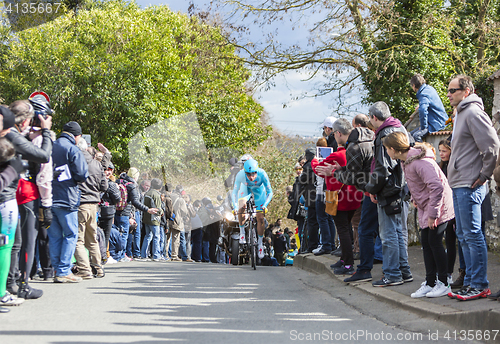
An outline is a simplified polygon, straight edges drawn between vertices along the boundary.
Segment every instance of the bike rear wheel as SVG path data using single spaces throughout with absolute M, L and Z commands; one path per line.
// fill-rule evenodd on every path
M 234 239 L 232 239 L 231 256 L 231 261 L 232 265 L 238 265 L 239 263 L 239 241 Z

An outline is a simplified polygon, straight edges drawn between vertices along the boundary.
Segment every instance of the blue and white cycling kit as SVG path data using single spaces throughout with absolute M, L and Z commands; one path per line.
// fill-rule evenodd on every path
M 236 176 L 232 196 L 233 209 L 238 209 L 238 201 L 243 200 L 247 201 L 253 193 L 257 211 L 261 211 L 268 206 L 272 198 L 273 193 L 267 173 L 263 169 L 259 168 L 257 170 L 257 175 L 254 181 L 250 181 L 246 175 L 245 171 L 241 170 Z

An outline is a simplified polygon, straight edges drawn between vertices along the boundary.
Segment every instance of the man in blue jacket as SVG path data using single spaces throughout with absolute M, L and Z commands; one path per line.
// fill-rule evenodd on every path
M 55 270 L 54 282 L 62 283 L 71 282 L 80 282 L 81 278 L 74 275 L 70 272 L 71 259 L 74 254 L 78 237 L 78 208 L 80 204 L 80 190 L 77 183 L 85 181 L 88 176 L 88 166 L 82 151 L 76 146 L 82 135 L 82 129 L 77 122 L 71 121 L 64 125 L 62 134 L 54 143 L 52 153 L 54 168 L 54 178 L 52 183 L 53 199 L 52 211 L 54 220 L 48 230 L 50 253 L 53 266 Z
M 444 106 L 440 98 L 435 89 L 431 86 L 426 84 L 424 77 L 420 74 L 415 74 L 410 80 L 410 84 L 412 88 L 416 93 L 416 96 L 419 102 L 419 107 L 418 107 L 420 123 L 420 127 L 414 129 L 411 133 L 416 142 L 421 142 L 424 137 L 430 133 L 436 132 L 444 129 L 446 120 L 448 119 Z

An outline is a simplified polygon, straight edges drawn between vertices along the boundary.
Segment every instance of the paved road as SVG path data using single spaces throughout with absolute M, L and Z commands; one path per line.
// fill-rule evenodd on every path
M 86 281 L 76 284 L 57 284 L 37 281 L 32 285 L 42 288 L 45 294 L 40 300 L 29 300 L 19 307 L 12 308 L 10 313 L 0 315 L 0 343 L 157 343 L 172 342 L 195 343 L 281 343 L 308 342 L 367 343 L 409 343 L 436 343 L 435 333 L 439 332 L 441 342 L 456 342 L 442 337 L 447 333 L 453 340 L 454 330 L 431 320 L 420 319 L 415 315 L 372 299 L 363 293 L 338 283 L 323 275 L 317 275 L 289 267 L 261 267 L 254 271 L 247 266 L 239 267 L 218 264 L 133 262 L 108 266 L 105 278 Z

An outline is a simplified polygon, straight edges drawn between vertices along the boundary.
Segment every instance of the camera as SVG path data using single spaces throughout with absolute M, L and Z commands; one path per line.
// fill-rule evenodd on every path
M 46 97 L 41 94 L 37 94 L 29 98 L 29 100 L 34 109 L 35 115 L 30 126 L 35 127 L 41 127 L 41 123 L 38 116 L 41 115 L 45 119 L 54 113 L 50 106 L 50 104 Z

